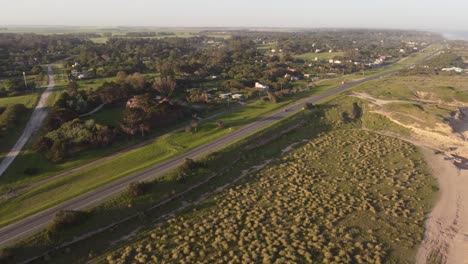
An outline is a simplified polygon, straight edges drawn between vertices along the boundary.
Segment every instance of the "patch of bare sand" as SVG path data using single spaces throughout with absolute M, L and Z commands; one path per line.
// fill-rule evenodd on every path
M 443 123 L 436 123 L 431 129 L 418 127 L 414 125 L 402 123 L 388 112 L 380 111 L 374 111 L 385 116 L 395 123 L 412 131 L 411 138 L 406 140 L 421 147 L 425 158 L 433 174 L 438 179 L 440 191 L 437 203 L 427 218 L 424 237 L 416 257 L 416 263 L 421 264 L 427 263 L 430 256 L 434 253 L 440 257 L 441 263 L 456 264 L 468 264 L 468 169 L 468 145 L 461 133 L 466 133 L 468 126 L 468 121 L 466 109 L 460 109 L 459 115 L 454 118 L 450 125 Z M 445 150 L 445 155 L 435 155 L 433 149 L 441 149 Z
M 427 148 L 421 148 L 424 156 L 433 174 L 438 179 L 440 191 L 438 200 L 432 211 L 428 216 L 426 223 L 424 238 L 416 256 L 416 264 L 423 264 L 427 262 L 428 257 L 432 254 L 439 254 L 442 263 L 457 264 L 464 264 L 468 263 L 468 171 L 459 169 L 442 155 L 435 155 L 433 151 Z
M 354 92 L 349 95 L 355 97 L 365 100 L 366 100 L 372 103 L 373 104 L 380 106 L 382 106 L 386 104 L 395 103 L 408 103 L 408 101 L 396 100 L 384 100 L 373 97 L 366 93 Z
M 393 122 L 401 126 L 409 129 L 412 133 L 411 137 L 417 141 L 427 143 L 426 145 L 432 146 L 434 148 L 444 150 L 448 154 L 458 155 L 464 157 L 468 157 L 468 145 L 465 140 L 458 135 L 458 133 L 454 133 L 453 129 L 448 125 L 443 123 L 439 123 L 435 124 L 431 129 L 420 128 L 415 125 L 411 125 L 401 122 L 395 118 L 393 116 L 391 113 L 380 110 L 371 111 L 385 116 Z

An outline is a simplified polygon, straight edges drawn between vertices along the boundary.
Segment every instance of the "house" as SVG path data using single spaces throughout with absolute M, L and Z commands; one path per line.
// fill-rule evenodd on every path
M 77 79 L 82 80 L 87 78 L 87 74 L 86 73 L 82 73 L 78 75 L 77 78 Z
M 277 51 L 275 49 L 271 49 L 271 52 L 274 53 Z
M 336 64 L 340 64 L 343 62 L 339 60 L 334 60 L 334 62 L 332 63 Z
M 232 97 L 232 99 L 239 100 L 243 100 L 244 99 L 244 95 L 242 94 L 233 94 Z
M 126 104 L 126 107 L 131 108 L 139 107 L 138 100 L 141 96 L 134 96 L 134 97 L 129 99 Z
M 333 59 L 329 59 L 329 63 L 332 64 L 334 63 L 334 60 Z
M 457 67 L 453 67 L 449 68 L 443 68 L 442 71 L 450 72 L 453 71 L 457 73 L 461 73 L 465 70 L 464 69 Z
M 304 78 L 310 78 L 314 76 L 311 74 L 304 74 L 304 76 L 303 74 Z
M 224 93 L 226 94 L 221 94 L 220 93 L 219 98 L 223 99 L 227 99 L 231 98 L 232 94 L 230 93 Z
M 266 91 L 270 90 L 269 89 L 269 86 L 265 84 L 262 84 L 258 82 L 256 82 L 255 85 L 255 89 Z

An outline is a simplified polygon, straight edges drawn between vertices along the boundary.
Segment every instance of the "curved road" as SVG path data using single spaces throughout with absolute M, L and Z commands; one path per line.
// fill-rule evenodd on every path
M 0 164 L 0 177 L 5 172 L 14 160 L 19 154 L 34 132 L 36 132 L 41 126 L 48 113 L 46 104 L 51 93 L 55 85 L 54 75 L 51 67 L 49 64 L 48 68 L 48 72 L 49 84 L 46 90 L 42 94 L 29 120 L 24 129 L 23 133 L 10 151 Z
M 393 70 L 342 85 L 317 96 L 300 100 L 293 104 L 272 113 L 250 124 L 244 126 L 224 136 L 181 155 L 157 164 L 152 167 L 118 180 L 65 202 L 0 229 L 0 247 L 38 231 L 46 226 L 51 220 L 56 212 L 60 210 L 79 210 L 99 203 L 125 190 L 131 182 L 150 180 L 158 177 L 182 164 L 185 158 L 198 158 L 231 144 L 255 132 L 272 124 L 276 121 L 287 117 L 302 110 L 304 103 L 316 103 L 331 96 L 336 95 L 346 90 L 363 83 L 381 78 L 399 71 L 400 70 Z M 426 60 L 437 53 L 435 51 L 420 61 Z

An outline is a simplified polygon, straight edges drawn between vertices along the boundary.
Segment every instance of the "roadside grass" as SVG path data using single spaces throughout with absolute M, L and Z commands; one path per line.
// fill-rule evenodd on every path
M 0 98 L 0 107 L 6 107 L 7 105 L 20 104 L 24 104 L 26 108 L 33 109 L 37 103 L 40 94 L 46 89 L 42 87 L 36 89 L 36 92 L 22 95 L 18 96 L 10 97 Z

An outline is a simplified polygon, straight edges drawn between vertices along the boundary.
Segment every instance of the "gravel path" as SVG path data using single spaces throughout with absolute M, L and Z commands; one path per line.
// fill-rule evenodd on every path
M 42 123 L 47 115 L 48 111 L 47 110 L 46 104 L 51 93 L 55 85 L 54 75 L 53 74 L 52 68 L 49 64 L 48 68 L 49 82 L 48 87 L 42 94 L 37 105 L 34 110 L 22 134 L 16 143 L 7 155 L 2 161 L 0 165 L 0 177 L 5 172 L 14 160 L 19 154 L 22 150 L 25 145 L 34 133 L 41 127 Z

